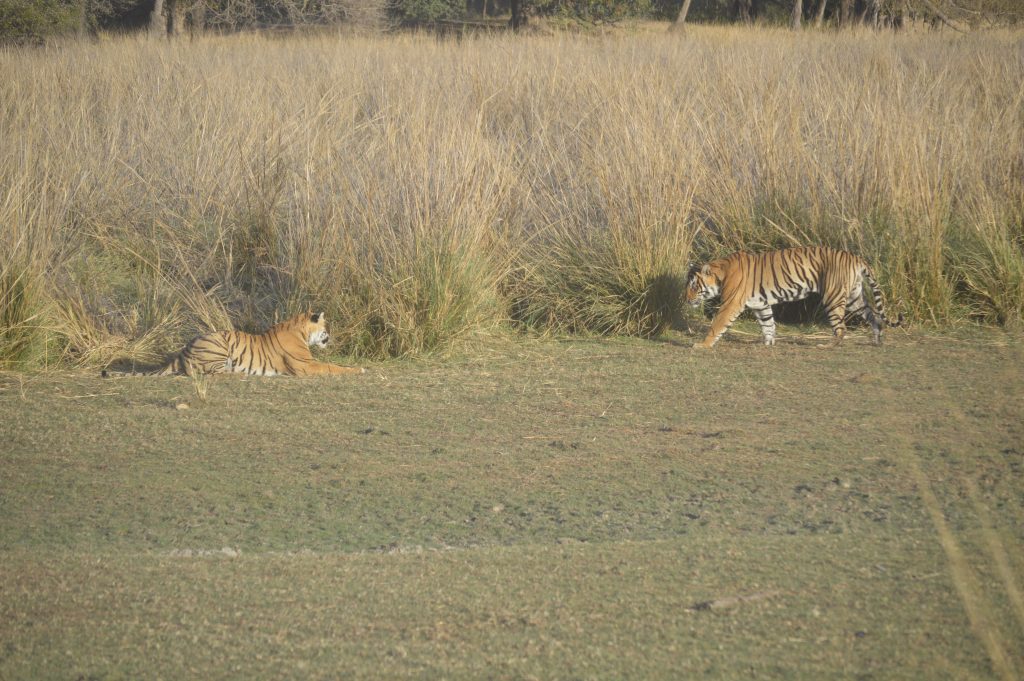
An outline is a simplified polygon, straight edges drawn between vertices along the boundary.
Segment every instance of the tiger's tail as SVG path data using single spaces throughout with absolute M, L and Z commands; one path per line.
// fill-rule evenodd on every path
M 146 371 L 138 371 L 134 370 L 126 371 L 105 369 L 101 371 L 101 378 L 120 377 L 161 376 L 176 375 L 188 372 L 184 371 L 185 361 L 183 356 L 180 354 L 174 357 L 164 365 L 152 370 Z
M 884 311 L 884 302 L 882 293 L 869 267 L 865 266 L 862 273 L 872 290 L 875 312 L 889 328 L 902 326 L 904 319 L 903 313 L 898 313 L 896 322 L 890 321 Z

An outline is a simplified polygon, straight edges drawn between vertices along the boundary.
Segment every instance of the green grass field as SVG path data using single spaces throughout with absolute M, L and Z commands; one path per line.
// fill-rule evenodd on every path
M 656 340 L 492 342 L 462 358 L 375 363 L 363 377 L 335 379 L 101 379 L 90 373 L 0 374 L 0 678 L 729 678 L 1014 679 L 1024 672 L 1024 375 L 1021 338 L 1001 332 L 895 332 L 877 349 L 860 330 L 840 350 L 816 348 L 817 339 L 783 326 L 778 347 L 763 348 L 752 334 L 731 334 L 710 353 L 691 352 L 692 337 L 676 331 Z

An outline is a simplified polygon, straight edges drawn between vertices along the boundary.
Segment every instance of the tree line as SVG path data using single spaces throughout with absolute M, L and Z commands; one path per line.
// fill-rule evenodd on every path
M 860 25 L 898 29 L 913 20 L 963 32 L 980 26 L 1024 22 L 1024 3 L 1019 0 L 0 0 L 0 42 L 30 42 L 65 33 L 86 34 L 104 30 L 146 30 L 170 36 L 188 32 L 243 30 L 257 28 L 291 28 L 316 25 L 342 25 L 371 30 L 432 26 L 477 27 L 523 29 L 535 18 L 550 17 L 585 25 L 612 24 L 632 17 L 673 21 L 678 28 L 689 22 L 787 24 L 796 30 L 806 25 L 845 27 Z
M 901 28 L 912 21 L 964 31 L 988 25 L 1006 25 L 1024 21 L 1024 4 L 1019 0 L 680 0 L 674 22 L 681 27 L 694 12 L 700 21 L 728 21 L 744 23 L 764 22 L 778 24 L 788 23 L 795 30 L 809 24 L 819 28 L 827 24 L 842 28 L 865 25 L 877 28 Z

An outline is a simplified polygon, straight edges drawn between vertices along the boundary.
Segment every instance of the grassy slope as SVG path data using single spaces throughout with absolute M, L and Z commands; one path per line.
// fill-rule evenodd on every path
M 955 339 L 897 334 L 880 350 L 856 334 L 840 352 L 787 338 L 768 350 L 735 335 L 711 353 L 693 354 L 677 334 L 655 342 L 628 341 L 514 344 L 468 360 L 375 364 L 366 376 L 341 380 L 215 380 L 200 401 L 189 379 L 102 380 L 81 374 L 0 376 L 0 642 L 0 678 L 185 676 L 226 677 L 674 677 L 704 673 L 714 677 L 1004 678 L 1024 671 L 1024 608 L 1019 600 L 1024 561 L 1024 374 L 1020 340 L 992 332 Z

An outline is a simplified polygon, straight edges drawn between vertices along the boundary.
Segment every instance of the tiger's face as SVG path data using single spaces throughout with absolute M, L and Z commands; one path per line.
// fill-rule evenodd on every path
M 694 266 L 689 275 L 685 295 L 686 302 L 693 307 L 697 307 L 703 302 L 720 294 L 720 282 L 708 265 L 698 268 Z
M 330 337 L 326 326 L 326 322 L 324 313 L 319 312 L 310 314 L 306 324 L 306 330 L 307 342 L 310 347 L 316 347 L 323 348 L 327 346 Z

